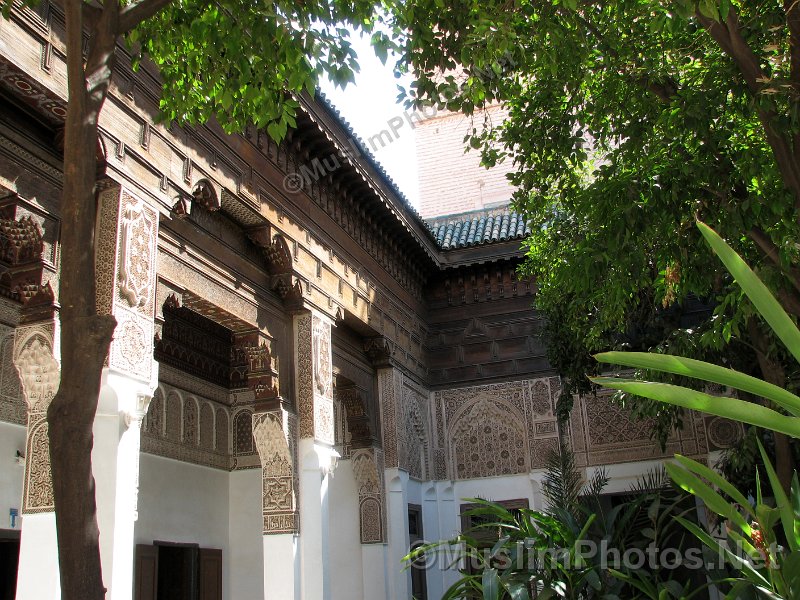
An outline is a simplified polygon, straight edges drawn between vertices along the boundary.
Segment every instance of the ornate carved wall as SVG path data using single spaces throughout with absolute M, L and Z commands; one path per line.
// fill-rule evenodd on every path
M 15 328 L 0 324 L 0 420 L 21 425 L 27 424 L 27 407 L 22 393 L 19 375 L 14 364 Z
M 158 213 L 154 208 L 117 183 L 106 180 L 99 196 L 99 220 L 97 250 L 98 275 L 97 296 L 98 310 L 102 313 L 115 315 L 117 324 L 108 359 L 109 366 L 149 382 L 152 378 L 152 343 L 154 332 L 156 273 L 156 250 L 158 231 Z
M 57 390 L 60 378 L 60 371 L 58 363 L 53 355 L 54 323 L 21 326 L 16 332 L 13 363 L 19 375 L 28 412 L 28 428 L 26 446 L 26 466 L 23 487 L 23 513 L 51 512 L 54 508 L 49 456 L 48 427 L 46 417 L 47 409 Z
M 290 435 L 289 414 L 281 409 L 273 411 L 256 413 L 253 418 L 253 434 L 262 466 L 262 492 L 263 534 L 297 533 L 299 526 L 297 507 L 297 489 L 294 453 L 289 443 L 292 439 Z
M 163 366 L 160 370 L 160 383 L 154 394 L 142 426 L 141 447 L 142 451 L 179 460 L 222 469 L 234 468 L 234 456 L 229 442 L 232 438 L 231 425 L 231 409 L 227 404 L 227 395 L 204 381 Z M 255 450 L 251 442 L 247 456 L 254 456 Z M 252 428 L 248 419 L 248 435 L 252 441 Z M 194 385 L 186 385 L 188 379 L 193 379 Z
M 383 452 L 375 447 L 358 449 L 354 451 L 351 458 L 353 470 L 358 488 L 358 495 L 360 538 L 362 544 L 381 543 L 386 542 L 386 509 Z

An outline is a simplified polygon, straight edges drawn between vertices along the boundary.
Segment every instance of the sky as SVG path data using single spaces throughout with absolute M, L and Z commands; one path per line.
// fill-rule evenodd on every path
M 384 168 L 413 206 L 418 207 L 418 190 L 417 165 L 413 129 L 410 124 L 409 113 L 396 100 L 398 93 L 397 85 L 400 80 L 394 78 L 391 55 L 385 67 L 376 56 L 371 48 L 369 37 L 360 37 L 356 33 L 351 40 L 357 53 L 361 70 L 355 76 L 356 82 L 347 86 L 345 90 L 336 87 L 326 79 L 320 82 L 320 88 L 362 139 L 378 161 Z

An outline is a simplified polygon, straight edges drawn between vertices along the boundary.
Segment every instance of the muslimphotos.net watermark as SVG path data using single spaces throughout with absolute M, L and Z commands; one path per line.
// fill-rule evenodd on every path
M 623 550 L 612 546 L 606 541 L 580 540 L 572 551 L 565 548 L 537 548 L 536 540 L 528 539 L 492 553 L 492 548 L 466 551 L 463 544 L 441 544 L 422 552 L 409 564 L 411 568 L 428 570 L 437 568 L 445 570 L 453 568 L 479 570 L 486 567 L 492 567 L 502 571 L 510 569 L 532 571 L 557 567 L 565 569 L 584 568 L 589 564 L 605 569 L 623 570 L 658 569 L 672 570 L 680 568 L 692 570 L 713 570 L 723 568 L 728 555 L 721 549 L 716 553 L 705 547 L 676 548 L 672 547 L 660 548 L 653 543 L 643 548 L 627 548 Z M 774 566 L 769 557 L 780 553 L 782 547 L 776 546 L 760 550 L 757 557 L 748 554 L 740 544 L 729 544 L 726 549 L 756 569 Z

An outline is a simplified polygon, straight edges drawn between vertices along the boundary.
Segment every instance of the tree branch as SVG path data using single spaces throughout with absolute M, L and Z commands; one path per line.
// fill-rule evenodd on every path
M 726 54 L 730 56 L 739 68 L 747 85 L 754 97 L 761 93 L 762 81 L 766 79 L 766 75 L 760 66 L 761 62 L 742 36 L 738 15 L 732 6 L 725 21 L 715 21 L 697 12 L 696 17 Z M 796 208 L 800 211 L 800 169 L 792 145 L 784 131 L 775 127 L 776 111 L 759 108 L 758 114 L 785 185 L 794 195 Z
M 124 35 L 133 29 L 145 20 L 153 16 L 170 4 L 172 0 L 140 0 L 124 7 L 120 14 L 119 27 L 119 34 Z
M 796 291 L 792 293 L 791 289 L 778 290 L 778 299 L 786 311 L 796 316 L 800 316 L 800 297 L 797 292 L 800 292 L 800 270 L 792 267 L 785 267 L 781 262 L 778 248 L 766 233 L 758 227 L 754 227 L 748 232 L 748 236 L 754 241 L 762 255 L 785 274 Z

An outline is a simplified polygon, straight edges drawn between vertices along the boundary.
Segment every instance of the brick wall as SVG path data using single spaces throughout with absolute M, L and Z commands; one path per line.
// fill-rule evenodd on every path
M 480 151 L 474 150 L 464 153 L 464 136 L 474 127 L 482 127 L 484 115 L 477 113 L 473 118 L 457 113 L 441 112 L 436 116 L 419 123 L 415 130 L 420 192 L 419 212 L 423 218 L 459 213 L 508 203 L 514 190 L 504 176 L 512 169 L 509 160 L 489 170 L 480 165 Z M 506 112 L 499 107 L 489 108 L 491 120 L 495 123 L 503 119 Z

